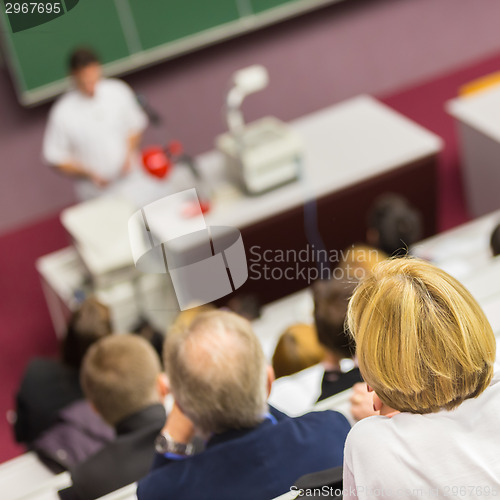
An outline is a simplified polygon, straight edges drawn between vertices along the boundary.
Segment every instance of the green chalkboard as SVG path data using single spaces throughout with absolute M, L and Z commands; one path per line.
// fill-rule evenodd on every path
M 67 57 L 76 46 L 91 46 L 100 56 L 109 75 L 118 75 L 195 49 L 202 46 L 235 36 L 317 7 L 341 0 L 11 0 L 0 0 L 1 12 L 0 32 L 10 71 L 13 77 L 20 102 L 26 105 L 34 104 L 55 96 L 67 88 Z
M 160 45 L 166 42 L 171 42 L 239 19 L 239 14 L 235 0 L 217 0 L 216 2 L 204 0 L 129 0 L 132 12 L 137 28 L 141 44 L 143 49 L 149 49 Z
M 18 83 L 23 91 L 27 91 L 48 85 L 55 81 L 65 78 L 67 74 L 67 58 L 75 46 L 91 44 L 100 55 L 104 63 L 129 56 L 127 45 L 119 20 L 114 2 L 105 0 L 83 0 L 76 7 L 53 19 L 37 26 L 12 33 L 10 39 L 18 68 Z

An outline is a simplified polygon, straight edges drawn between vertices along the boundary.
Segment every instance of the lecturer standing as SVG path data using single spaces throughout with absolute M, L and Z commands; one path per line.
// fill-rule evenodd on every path
M 120 80 L 102 78 L 102 68 L 98 57 L 89 49 L 78 49 L 70 56 L 69 69 L 75 87 L 60 97 L 51 109 L 43 143 L 43 156 L 48 163 L 62 173 L 75 178 L 78 198 L 83 201 L 107 193 L 125 194 L 130 193 L 134 182 L 144 176 L 139 166 L 138 149 L 142 133 L 147 125 L 147 117 L 138 103 L 133 92 L 127 84 Z

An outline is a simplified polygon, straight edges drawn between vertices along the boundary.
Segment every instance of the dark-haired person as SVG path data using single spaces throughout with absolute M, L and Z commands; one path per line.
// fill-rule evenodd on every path
M 491 234 L 490 241 L 490 245 L 491 251 L 494 257 L 500 255 L 500 224 L 498 224 L 494 229 Z
M 298 415 L 311 408 L 315 403 L 326 399 L 350 388 L 363 380 L 354 360 L 354 347 L 351 337 L 345 327 L 345 322 L 349 300 L 360 279 L 368 275 L 377 264 L 384 261 L 387 257 L 382 251 L 363 245 L 354 245 L 342 251 L 342 259 L 329 280 L 316 281 L 312 287 L 314 303 L 314 328 L 317 339 L 324 352 L 321 362 L 293 375 L 279 379 L 274 383 L 270 398 L 270 403 L 286 413 L 293 415 Z
M 390 256 L 402 256 L 406 255 L 410 246 L 418 241 L 422 235 L 422 217 L 418 210 L 411 205 L 404 197 L 393 193 L 387 193 L 376 199 L 368 215 L 368 221 L 367 240 L 369 244 L 380 249 Z
M 314 314 L 315 323 L 314 328 L 317 341 L 323 349 L 323 356 L 320 362 L 289 376 L 278 378 L 273 386 L 269 402 L 281 411 L 293 416 L 301 414 L 313 407 L 315 403 L 321 401 L 350 388 L 355 384 L 362 381 L 361 375 L 353 360 L 354 350 L 353 342 L 346 330 L 344 325 L 349 299 L 358 283 L 357 279 L 347 279 L 343 277 L 333 277 L 329 280 L 316 282 L 312 288 L 313 292 L 315 305 Z
M 74 88 L 60 97 L 51 109 L 43 143 L 43 155 L 45 160 L 63 174 L 73 177 L 77 182 L 76 188 L 79 199 L 84 200 L 95 197 L 105 192 L 119 191 L 127 186 L 139 172 L 137 152 L 142 133 L 147 124 L 147 118 L 129 86 L 121 80 L 103 78 L 100 60 L 94 52 L 85 48 L 79 48 L 72 53 L 69 60 L 69 71 Z
M 80 365 L 87 350 L 92 344 L 101 338 L 111 334 L 112 330 L 109 309 L 91 296 L 83 302 L 81 306 L 71 317 L 69 322 L 66 336 L 63 341 L 61 359 L 35 358 L 29 363 L 22 380 L 16 397 L 17 409 L 17 417 L 14 426 L 15 437 L 17 441 L 29 444 L 53 424 L 57 416 L 58 412 L 70 404 L 84 397 L 79 380 Z
M 315 324 L 319 342 L 324 346 L 326 353 L 323 363 L 325 370 L 321 385 L 321 393 L 318 402 L 350 388 L 356 383 L 363 381 L 359 369 L 355 366 L 347 370 L 341 368 L 343 360 L 352 359 L 354 355 L 354 345 L 345 327 L 345 320 L 347 312 L 348 302 L 358 283 L 355 279 L 332 279 L 326 282 L 317 282 L 313 288 L 315 307 L 314 314 Z
M 82 364 L 81 379 L 85 395 L 97 412 L 107 423 L 115 428 L 116 438 L 82 463 L 71 469 L 72 486 L 60 491 L 59 495 L 62 499 L 83 500 L 93 500 L 136 481 L 147 474 L 153 462 L 155 451 L 155 440 L 165 423 L 166 415 L 162 400 L 168 392 L 166 380 L 161 371 L 160 360 L 156 352 L 147 340 L 131 334 L 112 335 L 94 344 L 88 351 Z

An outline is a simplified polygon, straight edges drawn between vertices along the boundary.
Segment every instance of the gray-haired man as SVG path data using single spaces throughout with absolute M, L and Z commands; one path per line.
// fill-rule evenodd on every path
M 246 320 L 232 313 L 217 311 L 199 315 L 188 328 L 167 337 L 164 354 L 165 365 L 176 404 L 157 442 L 157 454 L 153 472 L 139 483 L 138 500 L 180 499 L 212 500 L 237 499 L 267 500 L 287 491 L 297 478 L 305 474 L 342 465 L 344 442 L 350 427 L 346 419 L 338 413 L 329 411 L 312 413 L 293 419 L 269 408 L 266 401 L 274 378 L 272 369 L 267 365 L 259 342 Z M 190 442 L 196 431 L 205 436 L 208 442 L 204 452 L 192 456 Z

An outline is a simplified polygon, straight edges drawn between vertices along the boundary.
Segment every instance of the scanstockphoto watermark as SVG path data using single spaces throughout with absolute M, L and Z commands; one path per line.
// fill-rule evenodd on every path
M 445 486 L 438 488 L 423 488 L 367 488 L 360 486 L 341 489 L 325 485 L 321 487 L 311 488 L 300 488 L 294 485 L 289 489 L 298 493 L 300 497 L 332 497 L 357 498 L 359 495 L 367 498 L 406 498 L 410 497 L 421 498 L 452 498 L 495 497 L 499 495 L 498 489 L 492 486 L 462 485 Z
M 319 249 L 309 244 L 301 249 L 266 249 L 256 244 L 249 248 L 247 257 L 249 274 L 247 279 L 254 280 L 306 280 L 308 284 L 320 279 L 335 279 L 351 278 L 362 279 L 366 272 L 363 264 L 377 260 L 378 250 L 369 248 L 355 248 L 354 245 L 345 250 L 331 250 Z M 337 265 L 343 263 L 342 267 Z

